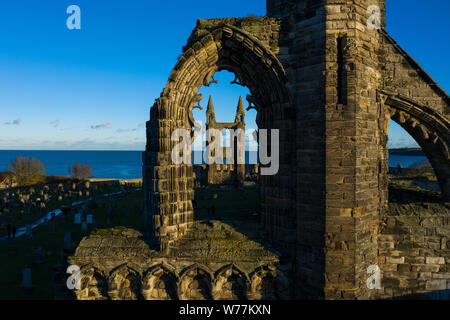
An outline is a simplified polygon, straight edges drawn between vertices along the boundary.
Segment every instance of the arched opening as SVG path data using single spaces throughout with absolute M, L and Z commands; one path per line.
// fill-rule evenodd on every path
M 390 121 L 388 145 L 389 151 L 389 170 L 388 174 L 389 180 L 389 202 L 408 202 L 431 201 L 433 202 L 441 200 L 441 190 L 434 170 L 429 160 L 418 143 L 414 139 L 404 128 L 394 121 Z
M 290 100 L 286 86 L 286 78 L 284 69 L 278 59 L 256 39 L 234 27 L 226 25 L 214 28 L 199 37 L 193 33 L 182 56 L 175 67 L 161 96 L 151 109 L 151 118 L 147 125 L 147 146 L 144 155 L 144 186 L 146 197 L 147 224 L 162 251 L 166 251 L 175 240 L 182 238 L 194 223 L 194 210 L 193 206 L 195 179 L 193 164 L 175 164 L 172 160 L 172 150 L 181 140 L 171 141 L 171 135 L 177 129 L 185 129 L 191 131 L 191 138 L 195 137 L 197 127 L 194 115 L 201 101 L 205 99 L 200 90 L 204 86 L 208 87 L 215 83 L 214 75 L 218 72 L 225 70 L 233 73 L 236 77 L 235 82 L 247 87 L 250 93 L 245 100 L 258 111 L 255 120 L 257 128 L 279 129 L 279 148 L 279 169 L 276 174 L 260 177 L 259 184 L 261 197 L 259 205 L 264 231 L 270 241 L 277 242 L 281 251 L 291 246 L 285 243 L 293 238 L 283 236 L 282 228 L 291 229 L 295 219 L 291 216 L 295 194 L 286 182 L 292 175 L 292 162 L 296 160 L 288 155 L 293 153 L 290 149 L 295 138 L 290 108 Z M 213 121 L 211 114 L 207 114 L 204 120 Z M 267 147 L 270 151 L 270 140 Z M 276 227 L 279 232 L 274 233 Z
M 408 187 L 417 188 L 418 201 L 426 201 L 428 195 L 431 201 L 445 201 L 449 200 L 450 172 L 450 157 L 448 147 L 448 136 L 449 124 L 442 116 L 424 107 L 398 97 L 389 97 L 386 101 L 390 120 L 388 148 L 391 148 L 389 170 L 391 181 L 390 198 L 399 200 L 399 194 L 401 185 Z M 420 189 L 441 194 L 437 195 L 431 193 L 420 193 Z M 414 189 L 405 189 L 405 193 L 414 194 Z M 397 147 L 411 147 L 394 150 Z M 395 191 L 396 196 L 392 196 Z
M 203 110 L 197 109 L 193 112 L 194 120 L 202 127 L 202 131 L 192 143 L 195 178 L 195 185 L 194 216 L 195 220 L 218 220 L 225 221 L 232 220 L 234 226 L 239 226 L 240 232 L 245 229 L 253 231 L 253 236 L 258 234 L 256 226 L 259 221 L 259 198 L 258 187 L 257 142 L 253 134 L 257 131 L 255 110 L 247 110 L 248 102 L 244 104 L 244 99 L 251 94 L 247 87 L 237 84 L 238 80 L 234 73 L 226 71 L 220 71 L 213 75 L 214 83 L 209 86 L 203 86 L 199 91 L 203 98 L 201 102 Z M 208 135 L 206 131 L 217 128 L 221 133 L 219 149 L 221 153 L 213 164 L 207 164 Z M 238 160 L 238 145 L 244 142 L 245 158 Z M 242 130 L 245 136 L 240 142 L 236 134 L 237 130 Z M 245 163 L 238 161 L 243 159 Z
M 175 274 L 161 265 L 157 266 L 147 273 L 143 280 L 142 289 L 142 295 L 145 300 L 178 300 L 177 291 L 177 285 L 176 287 L 177 280 Z
M 201 268 L 193 266 L 189 268 L 185 271 L 180 280 L 180 284 L 178 288 L 178 294 L 181 300 L 212 300 L 211 291 L 211 275 L 206 271 Z

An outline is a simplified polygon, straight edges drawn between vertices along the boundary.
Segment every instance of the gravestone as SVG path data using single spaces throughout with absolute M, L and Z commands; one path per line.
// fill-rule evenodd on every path
M 54 234 L 56 229 L 56 225 L 55 220 L 50 220 L 48 226 L 49 229 L 48 230 L 50 234 Z
M 86 221 L 83 221 L 81 225 L 81 229 L 84 231 L 88 230 L 87 229 L 87 225 Z
M 87 216 L 87 224 L 92 224 L 93 222 L 93 216 L 94 215 L 90 214 L 88 215 Z
M 74 220 L 74 224 L 80 224 L 81 222 L 81 213 L 76 213 L 74 217 L 75 218 Z
M 71 232 L 65 232 L 64 237 L 64 244 L 69 244 L 71 240 Z
M 22 287 L 27 288 L 31 288 L 32 286 L 31 269 L 32 268 L 24 268 L 23 270 L 22 283 Z
M 31 224 L 27 224 L 26 227 L 26 234 L 27 238 L 31 238 L 33 237 L 32 232 L 32 226 Z

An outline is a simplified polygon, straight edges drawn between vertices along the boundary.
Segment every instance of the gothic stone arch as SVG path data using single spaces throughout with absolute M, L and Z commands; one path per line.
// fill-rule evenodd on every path
M 141 277 L 139 272 L 130 267 L 126 265 L 122 265 L 112 272 L 108 279 L 108 295 L 111 300 L 138 300 L 140 297 Z
M 212 295 L 215 300 L 244 300 L 248 297 L 246 293 L 249 286 L 249 280 L 246 274 L 242 271 L 237 266 L 233 265 L 228 265 L 218 270 L 213 285 Z
M 421 67 L 418 63 L 405 52 L 387 33 L 383 31 L 384 46 L 382 51 L 387 52 L 383 77 L 383 85 L 380 91 L 381 102 L 386 106 L 385 114 L 398 123 L 413 137 L 423 150 L 433 167 L 439 182 L 444 202 L 450 200 L 450 155 L 449 151 L 450 145 L 450 97 Z M 384 129 L 387 135 L 387 122 Z
M 142 294 L 145 300 L 177 300 L 177 282 L 178 280 L 175 271 L 163 264 L 159 264 L 149 269 L 143 279 L 142 290 Z
M 104 300 L 108 299 L 107 288 L 107 277 L 106 273 L 103 268 L 97 265 L 90 264 L 81 268 L 80 272 L 81 276 L 81 286 L 80 290 L 75 290 L 75 293 L 78 300 Z
M 285 142 L 292 138 L 289 111 L 290 107 L 285 72 L 280 62 L 269 49 L 256 38 L 233 26 L 222 23 L 207 30 L 194 30 L 187 47 L 172 72 L 164 90 L 151 109 L 150 120 L 147 124 L 147 144 L 143 159 L 144 165 L 144 182 L 147 225 L 159 242 L 161 251 L 165 252 L 173 241 L 183 236 L 189 228 L 193 220 L 194 177 L 192 164 L 174 165 L 171 159 L 171 151 L 178 142 L 171 141 L 171 135 L 174 130 L 181 128 L 191 130 L 194 125 L 191 109 L 203 98 L 197 94 L 202 85 L 209 85 L 210 79 L 216 71 L 225 70 L 233 72 L 242 83 L 248 87 L 252 95 L 251 99 L 258 110 L 257 125 L 261 128 L 269 129 L 273 128 L 280 129 L 280 168 L 277 175 L 270 177 L 263 177 L 261 183 L 262 207 L 267 234 L 274 235 L 272 228 L 277 220 L 275 216 L 291 211 L 292 192 L 287 188 L 291 174 L 290 170 L 292 158 L 287 156 L 291 144 Z
M 178 288 L 178 295 L 181 300 L 211 300 L 212 298 L 211 286 L 213 278 L 212 273 L 205 267 L 200 266 L 196 264 L 187 268 L 183 271 L 179 281 Z
M 284 300 L 289 298 L 289 285 L 287 280 L 280 270 L 278 270 L 275 266 L 271 265 L 263 265 L 254 270 L 251 275 L 250 285 L 248 289 L 248 296 L 250 300 L 273 300 L 284 299 Z

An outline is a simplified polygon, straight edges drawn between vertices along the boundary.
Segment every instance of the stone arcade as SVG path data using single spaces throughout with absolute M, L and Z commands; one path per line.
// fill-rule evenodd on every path
M 132 237 L 120 240 L 82 242 L 70 262 L 87 270 L 82 290 L 76 294 L 81 299 L 109 298 L 116 299 L 193 299 L 197 298 L 230 299 L 304 298 L 315 299 L 371 299 L 449 289 L 448 216 L 427 217 L 427 226 L 413 217 L 392 216 L 388 203 L 388 162 L 387 137 L 390 118 L 402 125 L 421 146 L 435 170 L 445 201 L 450 202 L 450 97 L 435 82 L 385 31 L 385 0 L 267 0 L 267 17 L 255 17 L 199 20 L 161 95 L 150 110 L 150 119 L 147 123 L 147 144 L 143 159 L 146 227 L 156 242 L 156 251 L 149 250 L 142 241 Z M 257 124 L 259 128 L 280 129 L 280 170 L 275 176 L 261 176 L 259 180 L 261 220 L 265 238 L 280 254 L 250 261 L 245 254 L 238 259 L 177 258 L 171 252 L 199 226 L 194 221 L 194 181 L 192 165 L 175 165 L 171 163 L 171 151 L 175 143 L 170 138 L 174 129 L 193 130 L 192 108 L 201 99 L 197 94 L 202 85 L 209 85 L 214 72 L 230 70 L 251 92 L 249 99 L 258 111 Z M 382 272 L 382 290 L 369 290 L 366 284 L 368 266 L 379 265 Z M 366 9 L 373 4 L 381 8 L 381 29 L 368 29 L 367 22 L 372 13 Z M 427 247 L 426 236 L 432 236 L 437 246 Z M 404 223 L 409 227 L 400 234 L 395 227 Z

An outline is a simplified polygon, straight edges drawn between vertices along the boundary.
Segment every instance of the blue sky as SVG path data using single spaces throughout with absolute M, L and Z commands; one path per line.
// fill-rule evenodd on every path
M 0 7 L 0 149 L 101 150 L 143 150 L 145 143 L 145 123 L 148 119 L 150 107 L 161 92 L 182 48 L 199 18 L 210 18 L 234 16 L 265 15 L 265 1 L 156 1 L 52 0 L 30 1 L 16 0 L 2 3 Z M 411 54 L 446 91 L 450 91 L 450 62 L 447 55 L 450 50 L 448 15 L 450 11 L 450 2 L 446 0 L 388 0 L 387 29 L 402 47 Z M 218 86 L 215 88 L 202 88 L 205 100 L 201 103 L 206 107 L 208 95 L 212 93 L 218 122 L 233 120 L 239 95 L 245 96 L 248 91 L 244 88 L 232 86 Z M 68 30 L 66 26 L 67 6 L 75 4 L 81 8 L 81 30 Z M 414 140 L 393 124 L 390 135 L 390 146 L 415 146 Z M 254 126 L 255 112 L 249 112 L 247 119 L 249 126 Z M 221 74 L 217 76 L 224 83 L 231 75 Z M 204 120 L 203 114 L 195 110 L 195 119 Z

